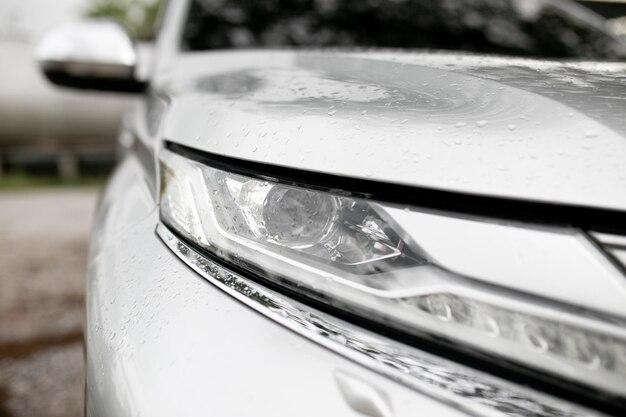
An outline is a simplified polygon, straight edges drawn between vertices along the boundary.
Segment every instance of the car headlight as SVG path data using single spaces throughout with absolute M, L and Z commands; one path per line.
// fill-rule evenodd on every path
M 541 288 L 520 291 L 519 286 L 490 282 L 454 272 L 433 258 L 421 245 L 419 233 L 411 224 L 411 218 L 419 215 L 419 210 L 353 197 L 345 193 L 308 188 L 268 178 L 248 176 L 201 162 L 166 149 L 160 154 L 160 218 L 171 230 L 212 257 L 238 269 L 331 306 L 410 334 L 438 338 L 479 353 L 491 355 L 621 396 L 626 395 L 626 339 L 622 317 L 584 307 L 584 300 L 577 306 L 543 293 Z M 588 276 L 589 284 L 598 288 L 604 285 L 599 277 Z M 567 277 L 554 276 L 563 288 L 556 291 L 567 292 Z

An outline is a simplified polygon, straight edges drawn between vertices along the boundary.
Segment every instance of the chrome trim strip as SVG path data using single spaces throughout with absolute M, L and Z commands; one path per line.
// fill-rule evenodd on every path
M 292 300 L 230 271 L 199 253 L 179 239 L 164 225 L 159 223 L 155 231 L 168 248 L 174 252 L 182 261 L 212 284 L 260 313 L 299 334 L 351 360 L 453 407 L 475 416 L 558 417 L 588 417 L 604 415 L 460 365 L 386 338 L 315 310 L 301 303 Z

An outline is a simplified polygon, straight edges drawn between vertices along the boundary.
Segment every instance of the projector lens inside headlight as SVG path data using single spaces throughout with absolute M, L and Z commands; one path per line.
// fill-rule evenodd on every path
M 240 192 L 233 195 L 239 202 L 246 216 L 247 223 L 257 236 L 280 245 L 296 248 L 303 248 L 310 247 L 325 241 L 327 237 L 334 229 L 338 215 L 337 201 L 334 197 L 317 192 L 304 190 L 299 190 L 278 185 L 271 185 L 252 180 L 243 184 Z
M 400 209 L 401 215 L 381 203 L 242 175 L 213 167 L 164 149 L 160 160 L 161 179 L 160 218 L 168 227 L 186 240 L 232 266 L 338 308 L 411 334 L 434 336 L 470 350 L 503 358 L 626 397 L 626 335 L 622 318 L 589 313 L 542 294 L 538 297 L 516 290 L 513 285 L 504 288 L 476 277 L 461 276 L 441 265 L 421 248 L 418 234 L 403 226 L 412 213 Z

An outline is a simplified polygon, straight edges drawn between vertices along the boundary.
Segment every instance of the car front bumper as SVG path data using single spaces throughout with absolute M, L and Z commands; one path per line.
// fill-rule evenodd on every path
M 87 376 L 86 414 L 91 417 L 202 415 L 240 416 L 312 416 L 327 415 L 412 416 L 416 414 L 441 417 L 470 415 L 569 416 L 596 415 L 590 411 L 404 345 L 317 311 L 270 290 L 202 257 L 159 223 L 158 214 L 138 162 L 129 156 L 117 170 L 102 199 L 97 217 L 89 263 L 86 336 Z

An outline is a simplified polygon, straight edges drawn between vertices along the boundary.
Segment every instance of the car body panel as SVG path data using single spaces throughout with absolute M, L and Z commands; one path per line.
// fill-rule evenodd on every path
M 602 98 L 587 93 L 597 87 L 581 88 L 579 94 L 562 92 L 559 86 L 540 95 L 541 77 L 528 90 L 511 81 L 516 70 L 506 83 L 420 64 L 419 55 L 413 55 L 412 63 L 393 61 L 393 55 L 371 59 L 365 54 L 342 52 L 239 51 L 235 52 L 212 52 L 182 55 L 154 81 L 155 89 L 169 102 L 162 128 L 163 138 L 212 153 L 316 172 L 465 193 L 622 210 L 626 209 L 626 142 L 624 123 L 614 117 L 624 112 L 624 101 L 615 95 L 593 114 L 580 111 Z M 616 86 L 623 86 L 625 77 L 615 77 Z M 557 100 L 560 93 L 569 100 Z

